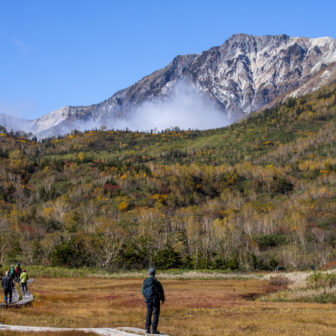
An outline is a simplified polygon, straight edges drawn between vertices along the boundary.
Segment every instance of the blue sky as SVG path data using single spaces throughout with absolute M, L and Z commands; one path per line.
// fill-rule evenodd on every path
M 85 105 L 97 103 L 109 97 L 115 92 L 132 84 L 146 75 L 166 65 L 178 54 L 198 53 L 213 46 L 221 44 L 234 33 L 245 33 L 259 35 L 284 33 L 293 36 L 304 36 L 308 37 L 331 36 L 336 38 L 336 27 L 335 22 L 336 0 L 305 1 L 297 0 L 267 1 L 261 0 L 223 1 L 143 0 L 0 0 L 0 112 L 32 119 L 66 105 Z

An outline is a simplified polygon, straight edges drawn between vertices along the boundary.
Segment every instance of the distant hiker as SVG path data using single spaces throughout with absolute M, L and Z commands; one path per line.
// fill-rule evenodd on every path
M 9 271 L 9 275 L 13 281 L 15 278 L 15 270 L 14 265 L 11 265 L 11 267 Z
M 26 270 L 25 269 L 21 272 L 20 279 L 21 287 L 22 291 L 22 295 L 25 296 L 27 293 L 27 289 L 28 291 L 27 287 L 28 275 Z
M 13 281 L 9 274 L 8 270 L 6 273 L 6 275 L 3 279 L 2 277 L 2 285 L 4 292 L 4 300 L 5 304 L 8 304 L 8 294 L 9 296 L 9 302 L 11 305 L 12 301 L 12 291 Z
M 146 333 L 150 333 L 150 328 L 152 323 L 152 334 L 161 334 L 157 329 L 158 324 L 159 320 L 160 310 L 160 300 L 163 304 L 165 300 L 164 290 L 160 282 L 155 277 L 155 268 L 149 268 L 149 277 L 144 280 L 142 288 L 142 293 L 145 299 L 147 310 L 146 320 L 145 324 L 146 328 Z M 153 315 L 153 324 L 152 321 L 152 313 Z
M 15 269 L 15 276 L 17 280 L 17 282 L 21 282 L 20 281 L 21 270 L 20 263 L 18 262 Z

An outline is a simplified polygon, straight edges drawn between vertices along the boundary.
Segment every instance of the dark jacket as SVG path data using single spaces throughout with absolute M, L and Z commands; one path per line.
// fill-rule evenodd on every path
M 7 277 L 2 278 L 2 286 L 4 290 L 5 291 L 12 290 L 13 281 L 11 277 L 9 276 L 5 276 Z
M 15 270 L 15 274 L 16 276 L 20 276 L 22 271 L 21 272 L 21 267 L 20 266 L 16 266 Z
M 9 271 L 9 275 L 13 280 L 15 277 L 15 268 L 13 267 L 11 267 Z
M 151 276 L 144 280 L 142 288 L 142 293 L 146 300 L 146 302 L 153 301 L 160 301 L 164 302 L 165 301 L 165 297 L 163 288 L 160 282 L 152 276 Z

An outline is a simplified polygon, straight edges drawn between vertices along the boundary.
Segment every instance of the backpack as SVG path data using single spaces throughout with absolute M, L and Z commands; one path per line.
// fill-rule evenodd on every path
M 11 268 L 9 272 L 10 277 L 13 278 L 15 277 L 15 269 L 13 268 Z
M 150 300 L 159 299 L 160 297 L 158 286 L 155 279 L 153 278 L 148 278 L 144 280 L 143 289 L 143 294 L 146 300 Z

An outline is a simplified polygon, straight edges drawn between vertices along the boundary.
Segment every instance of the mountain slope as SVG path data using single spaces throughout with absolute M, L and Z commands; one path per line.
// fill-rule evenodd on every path
M 158 267 L 213 268 L 249 270 L 254 269 L 274 269 L 275 265 L 289 269 L 317 267 L 335 255 L 336 223 L 336 82 L 309 95 L 287 101 L 225 128 L 205 131 L 168 131 L 160 133 L 149 133 L 118 131 L 90 131 L 37 142 L 0 133 L 0 220 L 1 257 L 8 263 L 13 259 L 28 263 L 41 263 L 72 266 L 90 266 L 112 269 L 145 267 L 154 262 Z
M 167 66 L 145 77 L 130 87 L 120 91 L 101 103 L 88 106 L 68 107 L 52 112 L 52 117 L 45 116 L 35 121 L 31 130 L 41 136 L 63 134 L 75 128 L 86 129 L 97 127 L 103 124 L 110 128 L 117 128 L 121 119 L 125 125 L 134 118 L 134 112 L 143 104 L 150 101 L 167 103 L 172 92 L 177 83 L 181 81 L 187 86 L 195 88 L 210 99 L 216 109 L 221 111 L 227 118 L 228 122 L 233 122 L 271 102 L 279 96 L 296 89 L 308 82 L 314 76 L 318 76 L 322 69 L 336 61 L 336 41 L 330 37 L 314 38 L 291 37 L 284 35 L 259 37 L 243 34 L 237 34 L 225 41 L 223 45 L 212 48 L 199 54 L 178 56 Z M 327 82 L 328 78 L 321 75 L 318 80 L 318 84 L 311 86 L 311 91 L 316 89 Z M 160 117 L 160 107 L 155 113 Z M 149 129 L 142 125 L 141 129 Z M 52 118 L 59 115 L 63 117 Z

